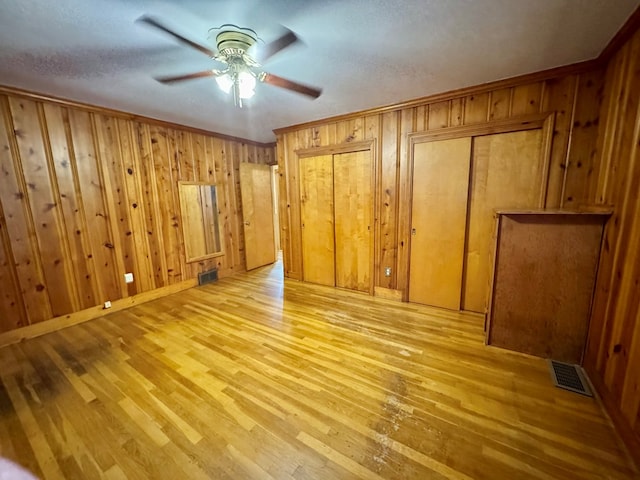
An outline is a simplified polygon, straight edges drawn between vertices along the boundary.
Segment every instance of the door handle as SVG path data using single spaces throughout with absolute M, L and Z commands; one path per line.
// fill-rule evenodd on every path
M 417 229 L 413 228 L 411 230 L 411 235 L 415 236 L 416 234 L 416 230 Z
M 248 226 L 250 225 L 250 222 L 249 221 L 245 221 L 244 224 Z

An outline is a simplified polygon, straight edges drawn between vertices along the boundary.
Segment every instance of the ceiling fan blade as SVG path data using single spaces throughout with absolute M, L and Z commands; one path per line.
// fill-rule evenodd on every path
M 197 72 L 189 74 L 185 74 L 176 76 L 160 77 L 154 77 L 158 82 L 166 84 L 170 84 L 182 81 L 190 80 L 205 77 L 214 77 L 219 76 L 221 72 L 217 70 L 204 70 L 206 71 Z
M 256 60 L 261 64 L 277 53 L 290 45 L 299 41 L 297 35 L 291 30 L 287 29 L 287 31 L 284 35 L 260 48 L 256 55 Z
M 216 53 L 210 49 L 193 41 L 188 39 L 164 26 L 154 18 L 144 15 L 136 20 L 136 22 L 141 22 L 145 23 L 166 33 L 172 36 L 179 41 L 203 53 L 211 58 L 215 58 Z
M 293 91 L 314 98 L 318 98 L 321 94 L 323 90 L 308 86 L 265 72 L 261 77 L 261 81 L 268 84 Z

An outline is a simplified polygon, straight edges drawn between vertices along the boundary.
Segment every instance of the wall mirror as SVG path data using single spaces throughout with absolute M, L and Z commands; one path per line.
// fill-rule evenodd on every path
M 179 182 L 179 190 L 185 248 L 186 250 L 186 262 L 193 262 L 223 254 L 221 228 L 220 228 L 216 185 L 190 182 Z

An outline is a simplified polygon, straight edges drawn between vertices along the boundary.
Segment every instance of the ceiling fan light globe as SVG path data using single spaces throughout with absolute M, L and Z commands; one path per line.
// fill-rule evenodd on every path
M 230 93 L 231 89 L 233 86 L 233 80 L 229 75 L 225 74 L 226 75 L 221 75 L 217 77 L 216 76 L 216 81 L 219 87 L 223 92 L 227 94 Z
M 241 72 L 238 76 L 239 88 L 240 98 L 247 99 L 252 97 L 255 93 L 256 79 L 251 73 L 247 72 Z

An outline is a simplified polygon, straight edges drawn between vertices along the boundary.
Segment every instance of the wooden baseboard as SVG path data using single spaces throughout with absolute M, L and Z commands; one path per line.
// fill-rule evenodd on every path
M 375 296 L 391 300 L 403 301 L 403 292 L 400 290 L 396 290 L 378 286 L 374 287 L 374 296 Z
M 191 288 L 197 286 L 197 279 L 190 279 L 185 281 L 139 294 L 112 302 L 112 307 L 108 309 L 98 306 L 61 316 L 11 331 L 0 333 L 0 347 L 20 342 L 26 339 L 32 338 L 59 330 L 64 328 L 91 320 L 113 312 L 121 310 Z
M 606 386 L 598 375 L 592 373 L 587 371 L 588 377 L 597 394 L 600 401 L 625 445 L 631 461 L 635 463 L 635 468 L 640 469 L 640 439 L 621 412 L 613 399 Z

